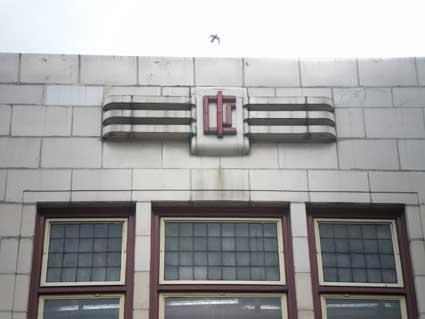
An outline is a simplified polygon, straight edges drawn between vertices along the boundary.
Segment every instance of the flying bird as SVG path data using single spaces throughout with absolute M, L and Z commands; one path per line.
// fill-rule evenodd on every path
M 214 43 L 214 42 L 216 39 L 219 45 L 220 43 L 220 37 L 216 34 L 212 34 L 208 37 L 211 39 L 210 43 Z

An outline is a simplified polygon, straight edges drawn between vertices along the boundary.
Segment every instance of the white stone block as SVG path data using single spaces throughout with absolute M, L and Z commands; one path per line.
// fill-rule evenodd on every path
M 10 131 L 11 117 L 11 106 L 7 105 L 0 105 L 0 135 L 8 135 Z
M 359 69 L 360 85 L 365 86 L 401 86 L 416 85 L 416 76 L 414 58 L 392 58 L 390 59 L 359 59 L 358 64 Z
M 15 273 L 16 271 L 18 252 L 18 238 L 2 238 L 0 241 L 0 273 Z
M 313 191 L 348 191 L 369 191 L 369 186 L 367 174 L 366 172 L 348 171 L 308 171 L 309 185 L 309 189 Z
M 134 269 L 136 272 L 141 271 L 150 271 L 150 257 L 151 253 L 150 249 L 151 241 L 151 237 L 149 236 L 136 236 L 135 243 L 135 251 L 137 252 L 135 255 L 135 265 Z
M 70 190 L 71 186 L 71 170 L 9 170 L 8 175 L 6 201 L 22 201 L 24 191 L 55 191 Z
M 161 94 L 161 87 L 157 86 L 134 87 L 118 87 L 114 86 L 112 87 L 106 87 L 105 90 L 105 96 L 126 95 L 131 95 L 152 96 L 160 96 Z
M 41 167 L 61 167 L 84 168 L 96 168 L 101 166 L 101 162 L 102 150 L 101 141 L 96 138 L 49 138 L 43 140 L 41 163 Z
M 72 173 L 72 190 L 99 190 L 104 191 L 109 190 L 113 191 L 118 190 L 130 190 L 131 188 L 132 173 L 130 169 L 82 169 L 78 170 L 74 169 Z
M 144 272 L 135 272 L 134 275 L 134 301 L 133 308 L 136 309 L 149 309 L 149 293 L 145 293 L 150 290 L 150 272 L 146 271 L 142 271 Z
M 315 97 L 326 97 L 331 99 L 332 97 L 332 92 L 330 88 L 276 88 L 276 96 L 279 97 L 296 97 L 300 96 Z
M 410 87 L 408 88 L 393 88 L 393 92 L 394 104 L 395 106 L 406 107 L 425 107 L 425 88 L 420 88 L 418 87 L 414 88 Z
M 30 237 L 34 236 L 35 230 L 35 223 L 37 207 L 36 205 L 23 205 L 22 211 L 22 215 L 21 228 L 20 233 L 22 237 Z
M 26 311 L 27 309 L 30 284 L 30 275 L 17 275 L 16 277 L 14 293 L 13 310 L 16 311 Z
M 13 301 L 13 293 L 12 293 L 15 281 L 15 275 L 6 275 L 0 274 L 0 311 L 9 311 L 12 309 Z
M 298 317 L 296 318 L 301 319 L 312 319 L 316 318 L 314 316 L 314 311 L 312 310 L 302 310 L 298 311 Z
M 292 240 L 294 267 L 295 273 L 309 273 L 310 271 L 310 266 L 308 242 L 307 237 L 293 237 Z
M 290 206 L 290 213 L 291 229 L 291 233 L 293 237 L 307 237 L 307 222 L 306 207 L 305 203 L 291 203 Z
M 229 86 L 242 86 L 243 81 L 242 76 L 242 59 L 226 58 L 195 58 L 195 85 L 200 86 L 218 86 L 222 87 Z
M 338 166 L 337 159 L 336 144 L 332 143 L 326 144 L 302 143 L 301 144 L 293 143 L 282 143 L 278 145 L 279 155 L 279 168 L 337 168 Z
M 81 86 L 59 85 L 46 85 L 46 104 L 50 105 L 85 106 L 94 106 L 101 105 L 103 96 L 103 88 L 99 86 Z
M 308 191 L 250 191 L 250 198 L 251 202 L 257 202 L 264 205 L 265 204 L 276 203 L 280 204 L 283 203 L 287 204 L 289 202 L 306 202 L 309 200 Z
M 13 107 L 12 131 L 12 135 L 17 136 L 63 136 L 70 135 L 71 130 L 72 108 L 70 107 L 55 107 L 33 106 L 26 106 L 18 105 Z
M 25 168 L 38 167 L 40 160 L 40 150 L 41 140 L 38 138 L 12 138 L 4 137 L 0 139 L 0 166 L 4 168 L 7 167 L 21 167 Z
M 137 84 L 137 57 L 109 56 L 91 56 L 83 55 L 81 58 L 81 82 L 89 84 L 98 84 L 121 85 L 130 85 Z
M 399 140 L 398 144 L 400 156 L 401 167 L 402 169 L 417 170 L 425 170 L 425 140 Z
M 18 78 L 19 61 L 19 57 L 18 54 L 6 53 L 1 53 L 0 56 L 0 82 L 9 83 L 13 82 L 17 82 Z
M 75 202 L 127 202 L 131 201 L 131 191 L 126 191 L 71 191 L 69 200 Z M 45 201 L 47 200 L 42 200 Z
M 131 198 L 132 201 L 161 201 L 162 203 L 169 202 L 188 202 L 190 199 L 190 191 L 186 190 L 181 190 L 163 191 L 159 190 L 153 191 L 148 191 L 145 190 L 141 191 L 132 191 Z
M 3 201 L 5 197 L 6 189 L 6 181 L 7 171 L 5 170 L 0 170 L 0 201 Z
M 411 193 L 385 193 L 379 192 L 381 193 L 371 193 L 371 199 L 373 203 L 399 204 L 413 205 L 417 205 L 418 203 L 418 198 L 417 194 Z
M 0 236 L 15 236 L 15 237 L 19 236 L 20 225 L 21 221 L 21 205 L 11 204 L 0 204 Z
M 17 273 L 26 274 L 30 274 L 31 270 L 32 257 L 33 249 L 33 240 L 31 239 L 20 239 L 19 244 L 19 250 L 17 268 Z
M 179 85 L 183 86 L 185 85 L 190 86 L 194 85 L 194 79 L 193 60 L 192 58 L 162 57 L 139 57 L 139 84 L 144 85 Z
M 218 168 L 220 164 L 220 158 L 213 156 L 210 157 L 206 156 L 200 156 L 192 155 L 187 142 L 173 142 L 163 142 L 162 151 L 162 166 L 165 168 Z
M 418 193 L 420 202 L 425 202 L 425 172 L 369 172 L 370 179 L 371 191 L 386 192 L 405 192 Z
M 8 85 L 2 84 L 0 87 L 0 103 L 5 104 L 41 104 L 43 97 L 43 87 L 40 85 Z
M 128 142 L 108 142 L 103 143 L 103 167 L 110 168 L 154 168 L 161 167 L 161 143 L 143 142 L 138 142 L 134 141 Z
M 408 239 L 411 240 L 422 240 L 424 237 L 424 233 L 422 227 L 420 210 L 418 206 L 409 205 L 405 205 L 405 213 L 407 229 Z
M 226 205 L 232 205 L 232 202 L 237 204 L 243 202 L 248 202 L 250 199 L 250 192 L 242 190 L 234 191 L 208 191 L 202 190 L 204 191 L 190 191 L 190 200 L 197 202 L 210 202 L 215 204 L 218 202 L 226 203 Z
M 421 275 L 425 275 L 425 245 L 423 240 L 412 240 L 409 245 L 410 250 L 410 254 L 412 262 L 413 272 L 415 276 Z
M 278 160 L 278 148 L 277 144 L 273 143 L 256 143 L 251 146 L 249 154 L 244 156 L 227 157 L 221 157 L 221 167 L 224 168 L 278 168 L 279 165 Z
M 337 142 L 340 168 L 345 169 L 399 169 L 399 164 L 397 146 L 396 141 L 392 140 L 341 140 Z
M 248 190 L 249 188 L 248 170 L 218 169 L 192 169 L 191 174 L 191 184 L 192 190 Z
M 149 319 L 149 310 L 142 310 L 138 309 L 133 311 L 133 318 L 136 319 Z
M 315 191 L 309 193 L 309 201 L 313 202 L 324 203 L 336 203 L 334 202 L 343 203 L 371 203 L 371 198 L 370 193 L 366 192 L 319 192 Z
M 72 134 L 75 136 L 100 136 L 101 134 L 102 115 L 102 111 L 101 107 L 73 107 L 73 121 Z
M 64 83 L 69 84 L 78 82 L 78 55 L 56 55 L 50 54 L 46 55 L 38 54 L 23 54 L 21 58 L 21 82 L 26 83 Z
M 416 58 L 416 62 L 418 79 L 418 84 L 424 86 L 425 84 L 425 58 Z
M 307 177 L 305 171 L 298 170 L 250 170 L 250 188 L 253 190 L 276 190 L 299 191 L 307 191 Z
M 10 312 L 0 312 L 0 319 L 12 319 L 12 312 L 8 311 Z
M 189 97 L 190 93 L 190 89 L 187 87 L 163 87 L 162 90 L 162 96 L 180 96 Z
M 300 60 L 301 72 L 301 80 L 302 86 L 355 86 L 358 84 L 357 77 L 357 69 L 355 60 L 343 59 L 331 59 L 315 60 L 304 59 Z
M 358 88 L 335 88 L 333 91 L 335 106 L 338 107 L 392 107 L 392 97 L 390 88 Z
M 262 88 L 264 87 L 257 88 L 253 87 L 255 88 L 248 88 L 248 96 L 263 97 L 274 97 L 275 95 L 275 88 Z
M 337 133 L 338 138 L 342 138 L 349 137 L 347 138 L 358 137 L 365 137 L 365 132 L 364 117 L 363 110 L 358 108 L 348 109 L 344 109 L 340 108 L 335 110 L 336 127 Z
M 424 236 L 425 238 L 425 205 L 421 204 L 421 206 L 419 206 L 419 216 L 422 229 Z
M 416 276 L 414 279 L 416 291 L 416 298 L 419 311 L 425 313 L 425 302 L 423 302 L 425 299 L 425 276 Z
M 295 87 L 300 85 L 299 78 L 298 61 L 294 59 L 275 59 L 253 58 L 248 58 L 244 60 L 244 73 L 245 79 L 244 84 L 247 86 L 274 87 L 289 87 L 293 86 Z
M 308 310 L 313 310 L 313 299 L 312 295 L 311 274 L 309 273 L 295 273 L 295 285 L 297 305 L 297 309 Z
M 133 172 L 133 182 L 132 186 L 134 190 L 190 190 L 190 171 L 187 169 L 135 169 Z
M 152 207 L 151 202 L 137 202 L 136 205 L 136 236 L 150 236 L 151 234 L 151 215 Z
M 27 319 L 27 312 L 12 312 L 12 319 Z
M 423 111 L 420 109 L 365 109 L 366 135 L 370 138 L 425 138 L 424 120 Z

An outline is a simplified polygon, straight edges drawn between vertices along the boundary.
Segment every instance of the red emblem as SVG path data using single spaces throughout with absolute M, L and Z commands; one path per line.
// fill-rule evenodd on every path
M 218 138 L 221 138 L 225 135 L 236 135 L 236 128 L 232 128 L 232 112 L 236 107 L 236 96 L 232 96 L 222 95 L 222 91 L 218 91 L 216 96 L 210 95 L 204 96 L 203 103 L 203 113 L 204 117 L 203 119 L 204 135 L 217 135 Z M 210 103 L 217 103 L 217 127 L 209 127 L 209 109 Z M 224 120 L 223 115 L 223 104 L 225 104 L 225 112 L 226 116 Z

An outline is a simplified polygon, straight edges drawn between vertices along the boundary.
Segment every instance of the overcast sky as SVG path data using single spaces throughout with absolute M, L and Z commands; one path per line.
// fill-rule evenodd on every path
M 304 57 L 308 58 L 349 57 L 425 56 L 425 0 L 258 0 L 254 1 L 218 0 L 209 1 L 201 0 L 115 0 L 0 0 L 0 52 L 94 54 L 160 56 L 209 56 Z M 209 43 L 209 34 L 218 34 L 222 44 Z

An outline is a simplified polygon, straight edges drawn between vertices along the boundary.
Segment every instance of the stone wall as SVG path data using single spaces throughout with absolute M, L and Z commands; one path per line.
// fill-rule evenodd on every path
M 147 318 L 149 305 L 147 290 L 149 285 L 150 225 L 151 202 L 206 203 L 220 200 L 222 205 L 236 205 L 290 203 L 299 318 L 313 318 L 313 309 L 306 225 L 306 203 L 405 203 L 408 232 L 419 312 L 425 316 L 425 264 L 425 58 L 346 60 L 305 60 L 119 57 L 11 54 L 0 54 L 0 319 L 25 318 L 27 308 L 36 202 L 136 202 L 136 241 L 134 318 Z M 101 140 L 102 98 L 106 86 L 139 86 L 148 95 L 166 96 L 170 95 L 189 96 L 194 86 L 246 87 L 250 96 L 323 96 L 331 98 L 336 106 L 337 142 L 328 144 L 263 143 L 252 144 L 249 155 L 237 157 L 198 157 L 190 154 L 189 143 L 144 141 L 111 142 Z

